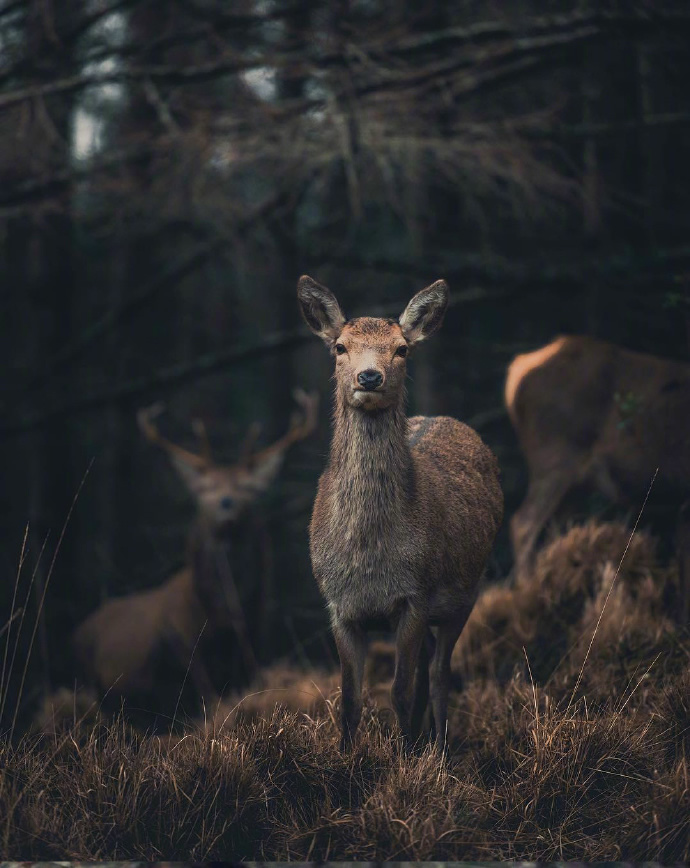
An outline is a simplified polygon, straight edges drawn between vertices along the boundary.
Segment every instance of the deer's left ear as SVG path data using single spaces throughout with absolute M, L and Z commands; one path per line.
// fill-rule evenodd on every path
M 440 327 L 448 304 L 449 296 L 448 286 L 444 280 L 439 280 L 417 293 L 411 300 L 400 317 L 399 322 L 404 336 L 410 345 L 414 345 L 430 336 Z

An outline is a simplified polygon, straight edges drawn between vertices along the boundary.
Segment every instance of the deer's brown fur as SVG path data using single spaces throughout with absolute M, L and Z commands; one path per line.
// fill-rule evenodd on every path
M 524 573 L 529 567 L 541 532 L 568 492 L 576 486 L 587 485 L 598 490 L 613 502 L 639 509 L 657 468 L 656 493 L 680 506 L 690 495 L 690 365 L 625 349 L 613 344 L 583 336 L 564 336 L 532 353 L 517 356 L 509 366 L 506 384 L 506 404 L 528 465 L 529 483 L 526 498 L 510 522 L 517 573 Z M 688 588 L 690 577 L 690 527 L 685 513 L 680 509 L 679 534 L 682 587 Z
M 165 642 L 171 641 L 170 652 L 176 653 L 175 636 L 189 652 L 201 635 L 208 617 L 196 591 L 191 568 L 183 568 L 157 588 L 107 601 L 84 621 L 76 631 L 74 641 L 75 654 L 83 669 L 102 690 L 113 689 L 118 695 L 129 696 L 151 694 L 156 686 L 155 657 Z M 185 667 L 190 661 L 186 659 L 182 661 Z M 207 698 L 213 691 L 206 689 Z
M 157 685 L 157 658 L 176 659 L 184 671 L 189 666 L 190 680 L 207 705 L 218 698 L 199 652 L 193 651 L 202 634 L 205 640 L 227 628 L 235 635 L 247 674 L 255 672 L 257 636 L 252 636 L 230 565 L 230 550 L 236 537 L 255 530 L 246 510 L 274 481 L 289 445 L 309 435 L 316 428 L 317 398 L 298 390 L 295 394 L 303 413 L 294 415 L 288 432 L 271 446 L 257 452 L 247 447 L 239 464 L 223 467 L 212 462 L 207 442 L 199 456 L 165 440 L 152 422 L 160 408 L 156 407 L 140 412 L 138 422 L 146 438 L 165 449 L 196 502 L 199 514 L 188 539 L 188 565 L 156 588 L 107 601 L 85 619 L 75 632 L 73 645 L 77 662 L 90 683 L 117 696 L 149 696 Z M 265 589 L 260 588 L 256 598 L 258 606 L 265 605 Z
M 441 323 L 447 302 L 447 289 L 442 280 L 416 295 L 398 321 L 364 317 L 347 322 L 332 294 L 307 276 L 299 282 L 298 295 L 306 322 L 334 350 L 336 390 L 332 445 L 327 466 L 320 480 L 310 528 L 311 557 L 315 576 L 327 603 L 341 661 L 343 698 L 343 747 L 353 738 L 361 713 L 361 692 L 367 628 L 382 623 L 396 627 L 396 670 L 391 697 L 405 738 L 415 739 L 429 690 L 429 655 L 431 651 L 431 695 L 438 742 L 444 743 L 451 652 L 475 601 L 478 586 L 502 516 L 503 501 L 496 458 L 473 429 L 450 417 L 405 417 L 406 350 L 433 332 Z M 375 371 L 383 378 L 375 389 L 359 389 L 360 377 Z M 435 641 L 429 641 L 429 627 L 435 627 Z

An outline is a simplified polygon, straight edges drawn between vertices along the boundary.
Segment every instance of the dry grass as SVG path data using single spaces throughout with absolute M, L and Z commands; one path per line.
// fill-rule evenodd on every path
M 542 553 L 531 577 L 513 588 L 489 589 L 481 598 L 455 659 L 467 679 L 465 691 L 451 695 L 450 759 L 444 764 L 429 748 L 406 756 L 391 730 L 385 690 L 392 673 L 391 647 L 378 642 L 368 666 L 368 702 L 354 753 L 345 757 L 337 751 L 338 680 L 328 673 L 300 673 L 283 667 L 267 671 L 246 700 L 232 703 L 174 742 L 133 732 L 121 719 L 49 727 L 50 733 L 0 747 L 0 816 L 3 858 L 60 859 L 325 860 L 490 860 L 685 861 L 690 859 L 690 638 L 672 622 L 676 576 L 656 563 L 653 540 L 637 534 L 613 586 L 613 577 L 629 534 L 620 526 L 591 524 L 556 539 Z M 596 638 L 586 656 L 597 621 Z
M 564 663 L 566 669 L 581 664 L 608 591 L 619 564 L 616 586 L 597 631 L 597 649 L 605 649 L 642 632 L 645 637 L 673 629 L 669 619 L 677 598 L 677 572 L 675 567 L 663 568 L 657 563 L 655 541 L 644 532 L 635 533 L 623 558 L 631 533 L 624 525 L 590 523 L 573 528 L 553 541 L 538 554 L 532 573 L 511 587 L 493 586 L 481 595 L 456 646 L 453 663 L 465 677 L 505 680 L 511 676 L 516 665 L 522 668 L 528 657 L 533 678 L 539 683 L 545 682 Z
M 336 673 L 317 670 L 306 672 L 284 665 L 279 665 L 266 668 L 246 691 L 231 695 L 212 711 L 209 726 L 218 729 L 234 728 L 241 722 L 247 723 L 271 716 L 277 707 L 292 712 L 302 712 L 314 716 L 321 716 L 325 713 L 328 697 L 332 695 L 339 683 L 339 678 Z

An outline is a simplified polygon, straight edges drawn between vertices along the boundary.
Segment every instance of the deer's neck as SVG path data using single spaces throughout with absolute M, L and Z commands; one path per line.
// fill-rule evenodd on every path
M 372 414 L 349 406 L 337 400 L 329 465 L 334 497 L 333 506 L 343 520 L 352 521 L 360 526 L 381 528 L 382 523 L 395 520 L 405 509 L 410 497 L 412 482 L 412 460 L 407 437 L 407 422 L 403 400 L 393 407 Z

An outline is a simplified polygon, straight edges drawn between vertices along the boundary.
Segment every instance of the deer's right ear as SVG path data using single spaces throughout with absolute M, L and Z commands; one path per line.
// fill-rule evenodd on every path
M 310 329 L 330 347 L 340 334 L 346 321 L 345 317 L 333 293 L 307 275 L 303 275 L 298 282 L 297 294 L 303 318 Z

